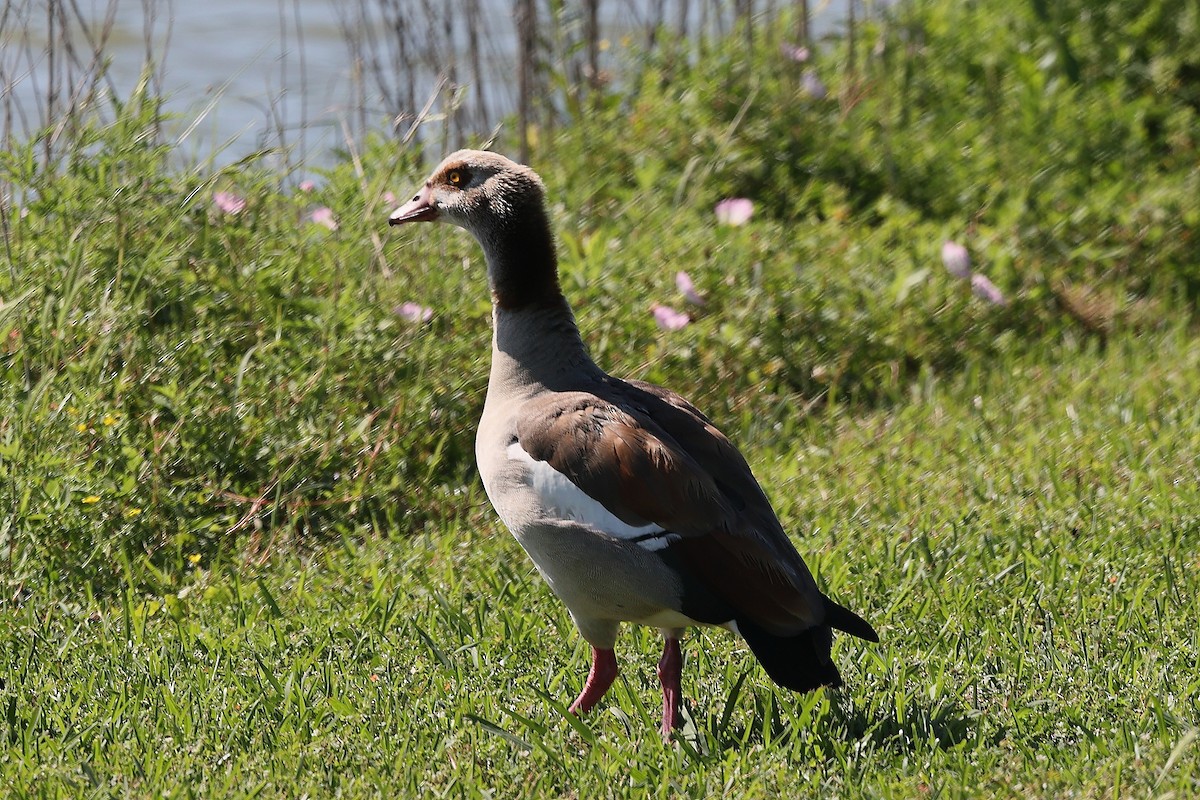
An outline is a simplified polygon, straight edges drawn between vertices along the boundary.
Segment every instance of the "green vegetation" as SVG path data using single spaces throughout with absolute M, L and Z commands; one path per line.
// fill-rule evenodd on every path
M 748 54 L 740 37 L 690 64 L 670 46 L 631 60 L 626 92 L 589 101 L 533 157 L 551 192 L 565 284 L 597 360 L 615 373 L 661 381 L 689 396 L 741 445 L 824 587 L 879 628 L 881 645 L 838 641 L 846 689 L 800 696 L 775 691 L 741 644 L 720 630 L 696 632 L 685 645 L 689 728 L 675 745 L 658 740 L 654 631 L 631 630 L 620 644 L 624 674 L 602 707 L 579 722 L 564 713 L 586 674 L 586 653 L 567 616 L 488 508 L 473 468 L 473 432 L 486 384 L 488 297 L 475 243 L 454 228 L 386 231 L 387 190 L 403 198 L 439 155 L 377 139 L 326 173 L 311 194 L 252 162 L 220 170 L 178 168 L 158 138 L 158 101 L 142 93 L 64 136 L 48 164 L 37 141 L 0 155 L 7 268 L 0 275 L 0 785 L 9 797 L 711 796 L 1198 796 L 1200 705 L 1200 353 L 1194 305 L 1200 294 L 1200 106 L 1195 91 L 1200 25 L 1194 3 L 1028 5 L 934 0 L 906 4 L 859 31 L 854 71 L 842 42 L 797 65 L 767 36 Z M 946 239 L 962 242 L 1008 303 L 988 304 L 940 264 Z M 649 304 L 683 305 L 674 280 L 686 268 L 707 302 L 680 331 L 658 330 Z M 741 228 L 714 224 L 716 200 L 748 196 L 756 214 Z M 394 313 L 407 300 L 434 309 L 427 324 Z M 804 92 L 806 68 L 829 85 L 824 100 Z M 213 204 L 218 191 L 246 199 L 236 214 Z M 332 208 L 337 229 L 310 220 L 315 207 Z

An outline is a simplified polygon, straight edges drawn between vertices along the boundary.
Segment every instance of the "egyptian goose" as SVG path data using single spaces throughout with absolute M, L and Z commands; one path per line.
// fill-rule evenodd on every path
M 774 682 L 798 692 L 842 683 L 831 657 L 832 628 L 876 643 L 879 637 L 869 623 L 822 594 L 739 451 L 692 404 L 673 392 L 645 382 L 620 380 L 605 373 L 591 360 L 558 282 L 556 255 L 540 178 L 528 167 L 491 152 L 463 150 L 446 157 L 413 199 L 390 214 L 390 225 L 421 221 L 447 221 L 472 232 L 484 250 L 493 303 L 493 341 L 490 380 L 476 441 L 478 469 L 491 504 L 563 603 L 592 649 L 592 664 L 584 688 L 569 710 L 579 714 L 595 707 L 619 672 L 613 648 L 622 621 L 659 627 L 666 644 L 657 670 L 663 693 L 662 735 L 680 725 L 681 630 L 698 624 L 723 626 L 741 635 Z

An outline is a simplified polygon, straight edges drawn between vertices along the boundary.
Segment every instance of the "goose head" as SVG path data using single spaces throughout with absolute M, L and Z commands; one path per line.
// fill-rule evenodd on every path
M 483 248 L 494 302 L 499 307 L 509 309 L 536 306 L 567 307 L 559 289 L 555 248 L 545 205 L 545 190 L 542 181 L 533 170 L 496 153 L 471 150 L 461 150 L 450 155 L 439 164 L 413 198 L 389 216 L 389 225 L 426 221 L 448 222 L 470 231 Z
M 423 221 L 444 221 L 466 229 L 482 242 L 492 239 L 504 229 L 511 228 L 518 219 L 532 211 L 543 214 L 544 186 L 533 170 L 496 153 L 473 150 L 460 150 L 446 157 L 434 170 L 414 197 L 390 214 L 389 225 Z

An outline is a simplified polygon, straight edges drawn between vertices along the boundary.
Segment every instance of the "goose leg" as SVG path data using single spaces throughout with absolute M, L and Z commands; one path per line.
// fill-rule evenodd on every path
M 611 686 L 618 674 L 618 668 L 614 650 L 592 647 L 593 658 L 589 673 L 584 687 L 581 693 L 569 708 L 570 713 L 581 714 L 590 711 L 599 701 Z
M 663 714 L 661 731 L 664 738 L 669 737 L 674 729 L 682 726 L 681 711 L 681 684 L 682 656 L 678 635 L 665 635 L 663 652 L 657 667 L 657 672 L 663 692 Z

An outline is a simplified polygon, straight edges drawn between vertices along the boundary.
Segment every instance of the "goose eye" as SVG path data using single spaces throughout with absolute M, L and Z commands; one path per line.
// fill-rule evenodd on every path
M 466 174 L 463 170 L 457 169 L 452 169 L 447 174 L 447 180 L 452 186 L 461 187 L 467 180 Z

